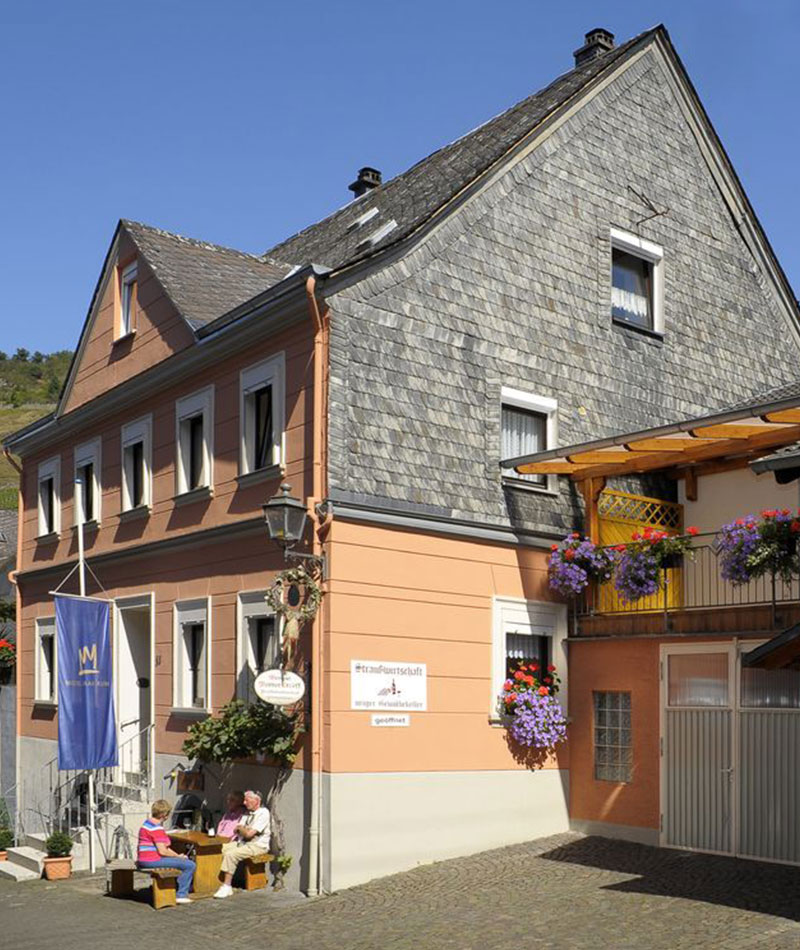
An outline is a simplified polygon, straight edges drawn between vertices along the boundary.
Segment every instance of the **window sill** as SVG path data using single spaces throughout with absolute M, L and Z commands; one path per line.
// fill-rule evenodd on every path
M 149 517 L 151 510 L 149 505 L 139 505 L 139 506 L 121 511 L 119 515 L 119 519 L 120 523 L 123 523 Z
M 211 499 L 213 496 L 213 489 L 209 486 L 202 486 L 193 490 L 181 493 L 174 496 L 174 502 L 177 507 Z
M 135 337 L 136 333 L 136 328 L 130 330 L 126 333 L 115 338 L 112 345 L 115 346 L 118 344 L 123 344 L 130 341 Z
M 643 327 L 619 318 L 612 316 L 612 325 L 632 332 L 639 335 L 661 342 L 664 342 L 664 333 L 650 328 Z
M 169 715 L 180 718 L 193 719 L 204 719 L 211 716 L 211 711 L 207 709 L 202 709 L 198 707 L 192 707 L 188 708 L 180 707 L 172 707 L 169 711 Z
M 37 536 L 35 540 L 36 540 L 37 545 L 44 545 L 58 542 L 60 539 L 60 532 L 51 532 L 46 534 Z
M 547 495 L 551 497 L 556 497 L 559 493 L 557 489 L 552 489 L 546 486 L 536 485 L 525 481 L 512 478 L 506 476 L 502 478 L 503 487 L 517 489 L 538 494 Z
M 283 477 L 283 469 L 280 464 L 276 464 L 250 472 L 237 475 L 237 481 L 240 487 L 246 487 L 250 485 L 264 482 Z
M 91 520 L 83 523 L 83 527 L 85 531 L 96 531 L 100 528 L 100 523 L 95 519 Z M 79 524 L 73 524 L 72 529 L 73 534 L 77 533 L 80 526 Z
M 57 708 L 57 701 L 53 700 L 38 699 L 34 699 L 34 706 L 42 709 L 50 711 L 50 710 L 55 711 Z

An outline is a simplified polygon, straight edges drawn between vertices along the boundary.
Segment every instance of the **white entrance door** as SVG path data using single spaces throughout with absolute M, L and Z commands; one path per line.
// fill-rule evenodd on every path
M 152 695 L 152 653 L 151 649 L 152 629 L 152 608 L 150 596 L 117 601 L 116 673 L 119 762 L 122 779 L 147 773 L 150 754 L 148 728 L 152 721 L 151 699 Z
M 661 761 L 662 845 L 800 864 L 800 670 L 744 669 L 734 644 L 712 644 L 662 647 L 662 756 Z

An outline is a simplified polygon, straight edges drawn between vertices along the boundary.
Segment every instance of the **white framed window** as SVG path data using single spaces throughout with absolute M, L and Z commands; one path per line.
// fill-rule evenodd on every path
M 611 228 L 611 314 L 614 321 L 662 334 L 664 330 L 664 297 L 663 248 L 635 235 Z
M 35 625 L 34 699 L 38 702 L 57 703 L 57 664 L 56 641 L 56 626 L 55 617 L 36 618 Z
M 559 700 L 566 713 L 567 707 L 567 654 L 566 650 L 567 622 L 566 605 L 504 597 L 494 597 L 493 602 L 492 669 L 492 694 L 490 698 L 490 714 L 493 719 L 499 715 L 498 698 L 502 691 L 504 681 L 518 666 L 520 662 L 535 661 L 543 667 L 553 663 L 562 681 L 558 695 Z
M 501 459 L 510 459 L 551 449 L 557 445 L 557 400 L 506 387 L 501 388 Z M 508 483 L 537 490 L 556 492 L 558 487 L 557 475 L 520 475 L 512 469 L 502 469 L 502 478 Z
M 285 366 L 284 353 L 279 354 L 243 370 L 240 375 L 240 473 L 246 474 L 281 464 L 283 456 L 285 385 Z
M 211 488 L 213 484 L 213 429 L 214 391 L 212 386 L 176 401 L 176 493 L 180 495 L 202 488 Z
M 39 464 L 38 471 L 37 494 L 38 498 L 38 533 L 40 537 L 60 533 L 61 517 L 60 457 L 55 457 Z
M 121 470 L 122 512 L 151 506 L 152 495 L 151 453 L 152 449 L 152 416 L 148 415 L 123 426 L 121 430 Z
M 210 711 L 211 654 L 210 609 L 210 598 L 175 602 L 174 610 L 173 695 L 173 705 L 176 709 Z
M 135 331 L 135 312 L 137 296 L 137 281 L 138 271 L 137 262 L 133 261 L 120 271 L 120 306 L 118 339 L 124 337 Z
M 252 702 L 257 698 L 253 686 L 256 677 L 262 672 L 274 668 L 278 665 L 280 646 L 279 624 L 276 616 L 268 607 L 265 600 L 266 591 L 241 592 L 237 599 L 237 696 L 247 702 Z
M 76 448 L 74 454 L 74 478 L 76 483 L 80 483 L 80 491 L 75 485 L 73 515 L 73 523 L 77 525 L 82 523 L 101 522 L 101 440 L 97 438 L 81 445 Z M 79 493 L 83 510 L 79 510 L 78 499 Z

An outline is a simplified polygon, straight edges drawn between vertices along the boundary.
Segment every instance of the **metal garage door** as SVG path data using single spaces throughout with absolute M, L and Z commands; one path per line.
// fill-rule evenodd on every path
M 742 670 L 734 645 L 705 644 L 680 647 L 662 647 L 662 690 L 663 702 L 661 771 L 662 845 L 800 864 L 800 672 L 788 670 Z

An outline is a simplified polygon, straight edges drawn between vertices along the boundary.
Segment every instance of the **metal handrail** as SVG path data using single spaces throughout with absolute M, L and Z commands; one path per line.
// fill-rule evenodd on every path
M 578 600 L 576 606 L 578 616 L 597 615 L 623 615 L 646 612 L 662 611 L 666 614 L 682 611 L 691 611 L 713 608 L 772 605 L 774 611 L 775 604 L 800 602 L 800 576 L 788 583 L 768 575 L 753 580 L 745 584 L 735 586 L 722 578 L 719 566 L 718 531 L 695 535 L 690 549 L 680 566 L 666 571 L 663 579 L 666 583 L 659 594 L 627 605 L 614 595 L 613 581 L 603 585 L 591 585 Z M 669 603 L 667 595 L 672 583 L 673 602 Z M 607 550 L 613 550 L 617 545 L 607 545 Z

